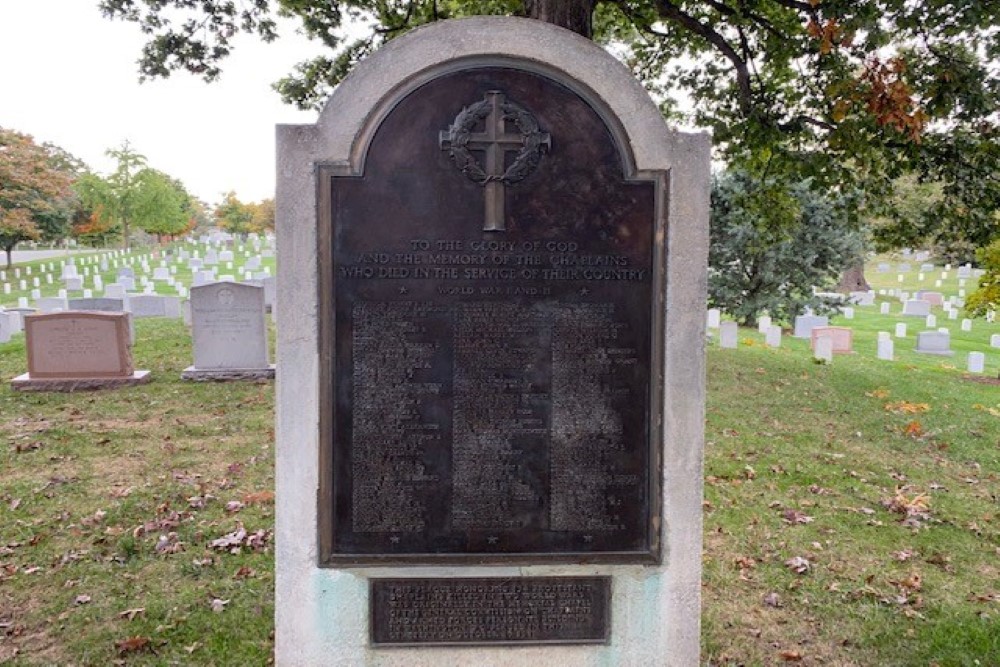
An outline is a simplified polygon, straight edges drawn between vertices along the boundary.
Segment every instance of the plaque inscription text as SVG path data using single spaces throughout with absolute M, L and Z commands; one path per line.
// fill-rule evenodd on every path
M 430 645 L 520 643 L 598 643 L 607 641 L 609 634 L 610 577 L 520 577 L 514 578 L 371 579 L 371 637 L 373 645 Z
M 656 182 L 626 179 L 619 150 L 601 116 L 574 93 L 537 74 L 497 67 L 451 73 L 429 82 L 399 102 L 373 135 L 363 176 L 325 175 L 330 229 L 326 247 L 324 325 L 328 330 L 330 414 L 324 415 L 329 466 L 320 508 L 323 563 L 424 562 L 461 558 L 479 561 L 562 559 L 647 562 L 658 557 L 659 544 L 654 507 L 658 496 L 659 466 L 652 410 L 657 361 L 654 342 L 662 309 L 655 285 L 662 272 L 653 251 L 657 212 Z M 450 157 L 439 147 L 439 134 L 468 99 L 501 99 L 499 92 L 529 108 L 554 148 L 516 188 L 497 188 L 504 223 L 483 226 L 483 185 L 458 175 Z M 514 134 L 501 115 L 488 116 L 495 135 Z

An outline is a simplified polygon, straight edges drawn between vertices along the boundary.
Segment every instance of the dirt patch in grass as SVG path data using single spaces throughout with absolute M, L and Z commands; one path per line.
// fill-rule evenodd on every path
M 970 382 L 981 384 L 996 386 L 1000 386 L 1000 377 L 980 376 L 965 376 L 964 380 L 965 379 Z
M 67 655 L 48 633 L 45 624 L 30 621 L 41 613 L 41 602 L 29 596 L 25 599 L 16 599 L 9 595 L 4 595 L 2 602 L 3 610 L 0 614 L 0 665 L 19 657 L 31 656 L 31 663 L 56 665 L 70 662 Z

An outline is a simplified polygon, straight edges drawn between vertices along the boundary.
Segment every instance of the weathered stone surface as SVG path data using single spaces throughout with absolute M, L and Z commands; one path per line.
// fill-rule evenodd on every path
M 265 368 L 255 369 L 199 369 L 193 366 L 186 368 L 182 373 L 182 378 L 186 380 L 199 381 L 214 381 L 218 382 L 233 381 L 263 381 L 275 378 L 275 364 Z
M 704 418 L 704 351 L 709 164 L 708 137 L 670 133 L 648 95 L 618 62 L 597 45 L 558 28 L 523 19 L 476 18 L 424 27 L 393 41 L 361 65 L 337 89 L 316 126 L 279 128 L 277 208 L 279 261 L 278 294 L 280 312 L 277 395 L 276 662 L 281 665 L 345 664 L 469 665 L 579 664 L 690 665 L 698 663 L 701 538 L 701 470 Z M 400 102 L 424 84 L 461 67 L 501 67 L 528 72 L 559 82 L 610 119 L 606 130 L 616 141 L 628 175 L 670 173 L 658 186 L 657 198 L 670 232 L 661 236 L 664 272 L 655 283 L 665 291 L 661 311 L 667 315 L 661 331 L 650 339 L 655 350 L 649 372 L 665 377 L 656 405 L 662 407 L 661 435 L 665 482 L 655 499 L 665 548 L 659 563 L 588 566 L 573 562 L 457 567 L 436 566 L 430 576 L 471 576 L 592 575 L 596 571 L 612 576 L 612 631 L 609 643 L 595 646 L 381 649 L 370 644 L 368 622 L 370 576 L 403 577 L 413 570 L 397 566 L 318 568 L 317 525 L 320 439 L 317 423 L 331 398 L 320 384 L 321 353 L 316 249 L 319 243 L 316 211 L 327 205 L 318 203 L 317 165 L 342 165 L 344 175 L 361 173 L 370 143 L 382 122 Z M 484 189 L 470 180 L 465 186 L 476 210 L 475 224 L 482 225 Z M 431 160 L 451 175 L 462 178 L 442 150 Z M 405 180 L 430 167 L 417 162 L 396 175 Z M 419 202 L 409 202 L 392 215 L 420 215 Z M 438 135 L 427 138 L 437 151 Z

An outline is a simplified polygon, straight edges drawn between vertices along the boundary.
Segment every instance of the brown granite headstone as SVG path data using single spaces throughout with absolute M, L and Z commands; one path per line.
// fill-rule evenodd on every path
M 53 313 L 29 315 L 24 318 L 28 363 L 28 372 L 12 380 L 12 389 L 26 391 L 69 391 L 123 386 L 149 382 L 149 371 L 134 369 L 129 344 L 128 313 L 66 311 Z

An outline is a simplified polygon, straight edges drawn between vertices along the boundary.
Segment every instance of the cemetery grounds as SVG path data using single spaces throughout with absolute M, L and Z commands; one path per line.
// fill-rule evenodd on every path
M 911 352 L 922 318 L 899 318 L 896 298 L 889 316 L 878 315 L 881 296 L 873 307 L 856 307 L 855 319 L 833 318 L 831 324 L 853 327 L 855 354 L 837 356 L 830 365 L 814 363 L 806 341 L 784 337 L 780 348 L 767 348 L 757 330 L 740 329 L 738 350 L 725 350 L 709 343 L 705 484 L 702 660 L 705 665 L 1000 665 L 1000 351 L 987 345 L 1000 326 L 976 319 L 970 333 L 938 314 L 938 325 L 950 328 L 955 357 L 935 357 Z M 152 370 L 152 384 L 120 390 L 66 394 L 14 393 L 6 382 L 26 369 L 24 338 L 20 335 L 0 346 L 0 609 L 0 665 L 266 664 L 271 660 L 273 596 L 273 383 L 191 383 L 179 378 L 192 359 L 190 335 L 180 319 L 137 319 L 134 367 Z M 908 322 L 908 338 L 896 340 L 896 361 L 875 360 L 877 331 L 891 331 L 898 320 Z M 986 374 L 965 374 L 965 354 L 973 349 L 987 353 Z M 879 274 L 867 273 L 875 288 L 899 287 L 895 274 Z M 914 270 L 905 289 L 935 288 L 917 283 Z M 191 278 L 182 265 L 175 276 L 182 282 Z M 9 306 L 23 293 L 2 296 Z

